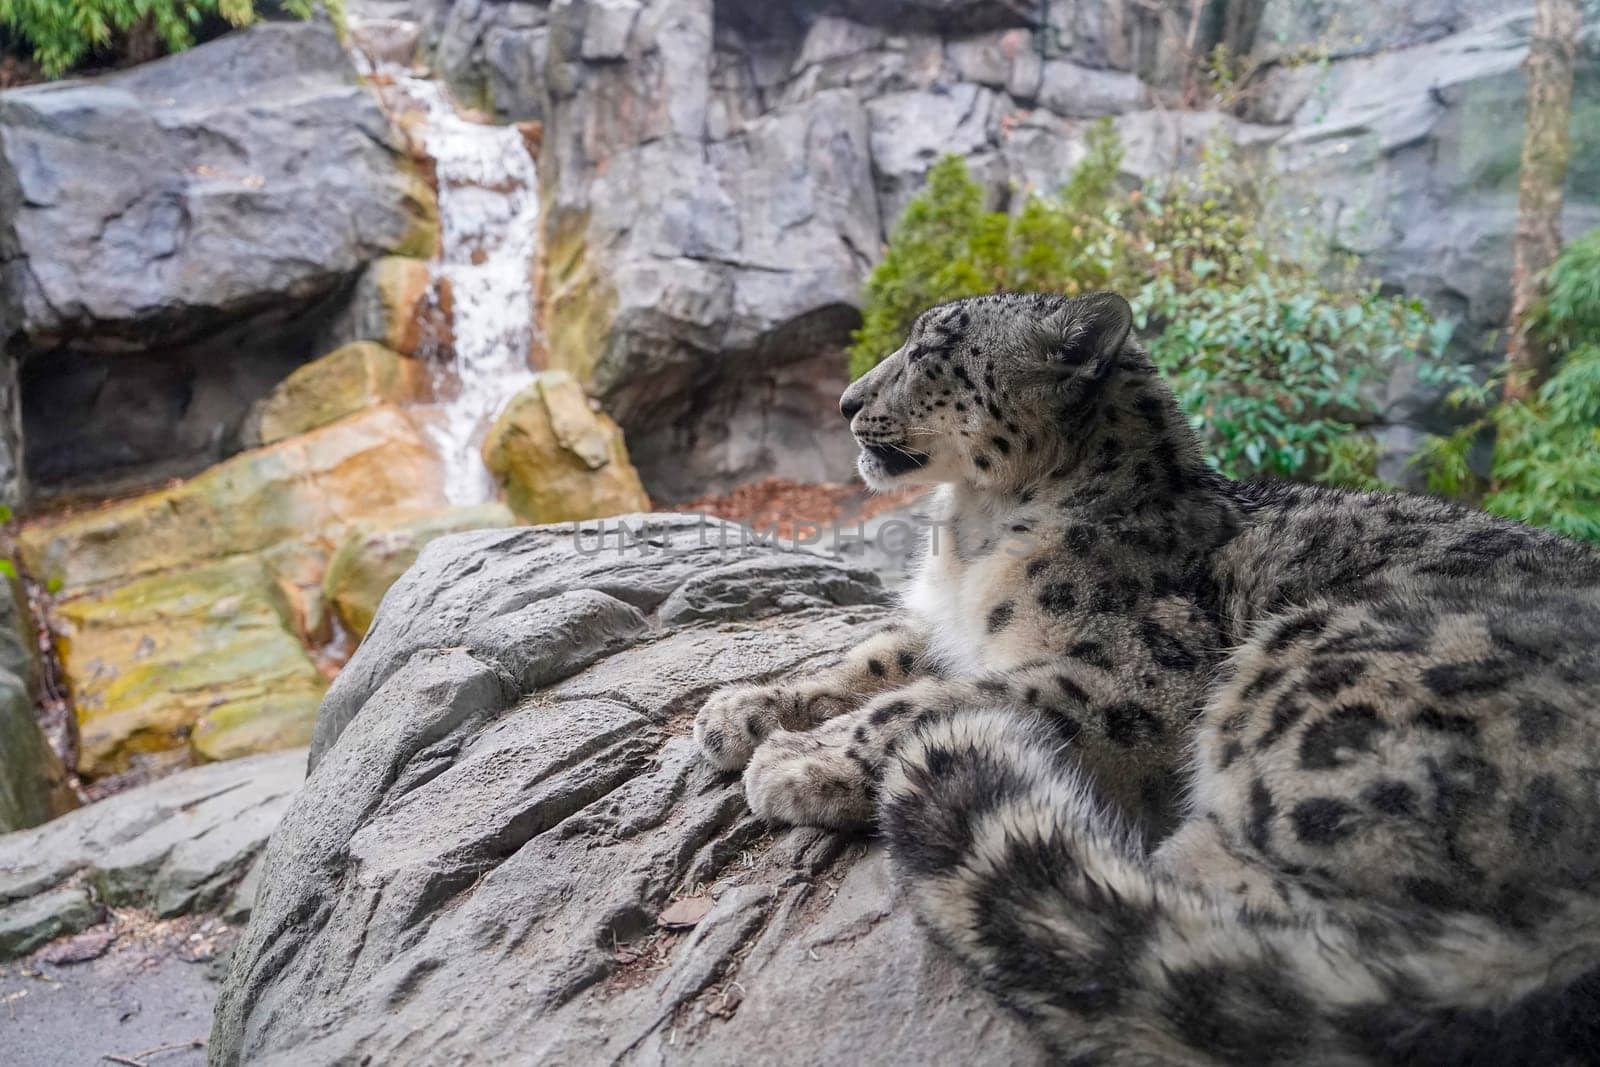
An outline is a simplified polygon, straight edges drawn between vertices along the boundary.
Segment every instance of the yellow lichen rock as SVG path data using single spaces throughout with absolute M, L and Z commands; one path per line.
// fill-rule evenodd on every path
M 351 633 L 362 638 L 369 628 L 386 591 L 416 559 L 422 548 L 429 542 L 445 534 L 515 525 L 517 520 L 504 504 L 490 504 L 456 507 L 390 523 L 374 520 L 360 525 L 335 552 L 328 566 L 322 589 L 322 599 Z
M 484 462 L 504 490 L 506 502 L 517 517 L 528 523 L 560 522 L 649 510 L 650 502 L 630 461 L 620 428 L 606 415 L 593 411 L 577 382 L 566 371 L 546 371 L 511 400 L 489 431 L 483 446 Z
M 377 407 L 228 460 L 186 481 L 111 505 L 27 523 L 18 536 L 19 555 L 31 574 L 57 589 L 58 650 L 78 714 L 81 738 L 80 770 L 93 777 L 121 770 L 133 754 L 187 747 L 196 759 L 220 759 L 306 742 L 326 680 L 310 652 L 332 635 L 321 588 L 328 558 L 349 532 L 368 520 L 392 521 L 437 510 L 444 505 L 442 466 L 414 422 L 394 407 Z
M 449 338 L 448 308 L 443 304 L 447 293 L 441 285 L 438 292 L 430 265 L 423 260 L 402 256 L 384 256 L 370 263 L 360 278 L 346 308 L 331 327 L 328 336 L 329 347 L 353 341 L 368 340 L 378 342 L 401 355 L 424 357 Z
M 421 400 L 427 391 L 426 374 L 421 363 L 371 341 L 349 343 L 300 367 L 275 387 L 255 408 L 247 435 L 253 444 L 266 445 L 322 427 L 363 410 L 387 404 L 405 404 Z
M 141 579 L 68 598 L 57 605 L 58 653 L 78 711 L 81 773 L 98 776 L 124 769 L 129 755 L 191 746 L 197 756 L 212 760 L 307 743 L 326 681 L 292 631 L 289 607 L 265 561 L 254 554 Z
M 242 453 L 192 478 L 148 494 L 98 508 L 28 523 L 17 542 L 23 563 L 34 577 L 71 592 L 299 541 L 318 542 L 330 552 L 355 521 L 392 510 L 426 511 L 444 505 L 442 466 L 416 425 L 402 411 L 382 406 L 264 448 Z

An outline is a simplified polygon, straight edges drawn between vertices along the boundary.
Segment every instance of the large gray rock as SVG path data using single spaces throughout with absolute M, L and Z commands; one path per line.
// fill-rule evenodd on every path
M 1516 217 L 1516 187 L 1526 106 L 1526 79 L 1520 67 L 1527 53 L 1532 6 L 1413 48 L 1339 60 L 1301 89 L 1306 95 L 1293 111 L 1293 128 L 1279 141 L 1276 156 L 1291 198 L 1312 203 L 1337 244 L 1364 254 L 1384 282 L 1427 301 L 1436 310 L 1462 319 L 1472 335 L 1503 327 L 1509 309 L 1511 249 Z M 1600 145 L 1579 121 L 1600 108 L 1600 8 L 1592 8 L 1584 29 L 1582 73 L 1574 91 L 1574 155 L 1568 176 L 1564 228 L 1572 236 L 1600 224 Z
M 712 0 L 655 0 L 634 4 L 579 0 L 553 13 L 547 80 L 552 100 L 540 163 L 548 208 L 544 216 L 542 316 L 552 361 L 577 373 L 627 431 L 634 460 L 654 496 L 672 500 L 769 472 L 808 477 L 846 474 L 850 457 L 814 443 L 814 431 L 844 384 L 843 344 L 859 320 L 855 302 L 881 238 L 866 111 L 852 92 L 830 88 L 763 112 L 750 109 L 758 88 L 742 83 L 713 90 Z M 818 390 L 788 391 L 784 404 L 767 402 L 792 375 L 827 384 Z
M 403 17 L 420 21 L 426 56 L 433 70 L 448 80 L 459 99 L 481 106 L 509 121 L 542 119 L 546 108 L 543 78 L 547 47 L 549 0 L 417 0 Z
M 39 674 L 38 638 L 21 582 L 0 578 L 0 834 L 38 825 L 77 806 L 62 762 L 49 746 L 37 720 L 35 705 Z
M 0 960 L 24 954 L 53 937 L 82 930 L 98 920 L 103 906 L 133 906 L 164 917 L 227 906 L 235 915 L 248 912 L 251 902 L 237 892 L 304 775 L 305 750 L 276 753 L 198 767 L 113 796 L 31 829 L 0 835 Z
M 1004 90 L 1018 100 L 1031 100 L 1038 94 L 1044 62 L 1032 34 L 1024 30 L 1014 29 L 970 36 L 948 42 L 945 50 L 952 68 L 961 80 Z
M 476 1059 L 541 1062 L 861 1062 L 1036 1062 L 1028 1037 L 930 946 L 896 905 L 882 854 L 865 841 L 808 831 L 773 831 L 750 816 L 735 778 L 715 774 L 699 757 L 688 732 L 699 703 L 716 686 L 806 669 L 834 657 L 886 617 L 883 592 L 869 575 L 807 555 L 741 545 L 737 528 L 664 515 L 642 544 L 600 543 L 597 524 L 463 535 L 433 542 L 387 597 L 374 628 L 327 699 L 307 783 L 269 846 L 255 909 L 221 996 L 209 1051 L 213 1064 Z M 682 900 L 682 927 L 664 929 L 662 912 Z
M 1301 0 L 1268 0 L 1262 5 L 1255 35 L 1255 56 L 1263 61 L 1274 61 L 1290 57 L 1345 56 L 1400 50 L 1459 32 L 1474 24 L 1529 7 L 1527 0 L 1320 0 L 1312 4 Z
M 1050 42 L 1046 50 L 1089 68 L 1135 72 L 1152 81 L 1161 81 L 1175 72 L 1171 50 L 1159 51 L 1164 38 L 1172 38 L 1175 23 L 1172 17 L 1172 5 L 1158 5 L 1136 0 L 1054 0 L 1044 6 Z M 1183 16 L 1189 15 L 1189 5 L 1184 4 Z
M 240 448 L 236 432 L 249 406 L 301 363 L 324 353 L 313 343 L 366 263 L 393 250 L 427 257 L 437 241 L 434 197 L 326 22 L 262 23 L 171 57 L 110 74 L 0 92 L 0 343 L 7 366 L 0 373 L 0 498 L 41 497 L 58 490 L 115 492 L 194 472 Z
M 1001 124 L 1008 109 L 1004 96 L 979 85 L 960 83 L 953 86 L 891 94 L 873 100 L 867 105 L 871 121 L 872 160 L 878 186 L 880 210 L 886 228 L 892 229 L 908 201 L 920 190 L 927 171 L 942 157 L 952 154 L 964 157 L 976 178 L 992 186 L 1005 180 L 996 150 Z
M 26 684 L 9 669 L 0 668 L 0 833 L 35 826 L 75 806 L 63 764 L 48 745 L 35 717 L 33 696 Z
M 172 57 L 104 76 L 14 89 L 0 95 L 0 241 L 4 253 L 2 336 L 42 346 L 62 337 L 147 338 L 158 329 L 165 345 L 238 314 L 326 293 L 368 260 L 385 252 L 432 246 L 432 193 L 408 165 L 374 97 L 358 80 L 330 26 L 323 22 L 262 23 Z
M 1038 100 L 1043 107 L 1058 114 L 1070 117 L 1096 117 L 1121 114 L 1144 107 L 1150 100 L 1149 90 L 1137 76 L 1129 73 L 1096 69 L 1068 61 L 1049 61 L 1043 64 Z

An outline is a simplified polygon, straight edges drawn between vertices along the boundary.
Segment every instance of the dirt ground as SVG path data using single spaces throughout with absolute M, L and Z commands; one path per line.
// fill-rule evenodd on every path
M 25 1067 L 74 1067 L 82 1065 L 137 1067 L 192 1067 L 205 1064 L 205 1046 L 223 965 L 238 933 L 223 921 L 208 916 L 156 921 L 133 911 L 117 911 L 106 924 L 46 946 L 27 958 L 0 966 L 0 1036 L 4 1062 Z

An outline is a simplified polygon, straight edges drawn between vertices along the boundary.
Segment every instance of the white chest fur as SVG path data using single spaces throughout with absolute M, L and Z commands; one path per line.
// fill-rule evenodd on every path
M 954 677 L 970 676 L 982 672 L 981 654 L 984 638 L 984 620 L 979 605 L 980 590 L 969 590 L 967 586 L 975 571 L 956 561 L 950 551 L 936 552 L 930 544 L 929 553 L 903 595 L 905 607 L 923 627 L 929 638 L 929 654 L 941 672 Z
M 904 594 L 904 606 L 928 634 L 930 655 L 939 670 L 950 676 L 967 677 L 1003 667 L 988 648 L 987 615 L 998 589 L 1007 581 L 1014 563 L 1005 552 L 995 551 L 974 554 L 959 552 L 956 539 L 974 543 L 986 540 L 997 523 L 1002 530 L 1004 520 L 984 514 L 946 489 L 929 509 L 932 520 L 925 555 Z

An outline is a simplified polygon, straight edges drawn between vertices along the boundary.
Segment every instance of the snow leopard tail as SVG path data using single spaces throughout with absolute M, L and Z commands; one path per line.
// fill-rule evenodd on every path
M 1107 819 L 1053 753 L 1060 742 L 1016 715 L 995 711 L 934 720 L 903 744 L 884 782 L 880 813 L 889 851 L 920 918 L 937 938 L 977 968 L 986 985 L 1030 1021 L 1056 1054 L 1079 1063 L 1266 1063 L 1547 1064 L 1600 1063 L 1600 902 L 1578 895 L 1557 903 L 1538 929 L 1511 930 L 1484 917 L 1434 913 L 1365 912 L 1357 919 L 1320 915 L 1295 921 L 1248 910 L 1154 870 L 1128 835 Z

